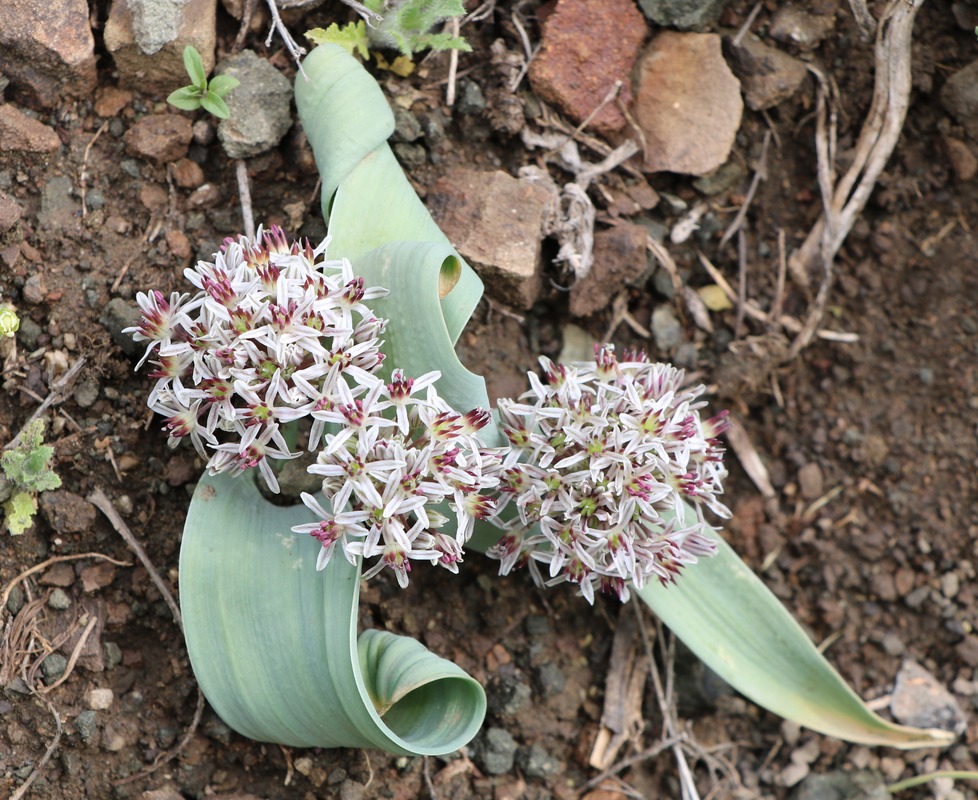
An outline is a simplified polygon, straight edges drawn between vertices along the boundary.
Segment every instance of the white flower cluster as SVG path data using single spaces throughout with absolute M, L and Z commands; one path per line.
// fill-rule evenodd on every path
M 696 401 L 705 388 L 681 389 L 683 373 L 668 365 L 649 363 L 644 354 L 629 355 L 619 364 L 611 346 L 596 347 L 594 365 L 563 366 L 542 357 L 545 381 L 530 373 L 531 390 L 516 401 L 502 400 L 498 403 L 502 427 L 513 448 L 505 460 L 500 492 L 502 498 L 493 520 L 505 533 L 487 555 L 501 561 L 501 575 L 527 563 L 537 583 L 551 585 L 566 581 L 578 584 L 582 595 L 591 603 L 596 589 L 627 599 L 631 581 L 640 588 L 650 576 L 669 583 L 684 566 L 716 551 L 701 510 L 705 507 L 726 518 L 730 512 L 720 503 L 723 449 L 716 437 L 729 426 L 725 412 L 704 422 L 698 412 L 706 403 Z M 696 521 L 684 520 L 682 501 L 691 501 L 698 512 Z M 499 513 L 510 503 L 516 507 L 511 519 Z M 543 578 L 537 563 L 546 564 L 549 578 Z
M 260 227 L 254 241 L 244 237 L 226 240 L 213 262 L 200 262 L 184 274 L 199 291 L 195 296 L 173 294 L 168 301 L 158 290 L 136 296 L 143 315 L 140 325 L 125 330 L 137 341 L 149 342 L 140 367 L 154 351 L 157 383 L 149 398 L 150 408 L 165 417 L 171 447 L 188 436 L 213 474 L 258 468 L 271 490 L 279 488 L 268 458 L 295 458 L 279 426 L 310 414 L 318 420 L 341 397 L 364 394 L 375 381 L 370 380 L 384 358 L 378 349 L 386 321 L 375 317 L 363 301 L 386 295 L 386 289 L 365 288 L 363 279 L 354 276 L 349 261 L 324 261 L 323 256 L 328 240 L 313 250 L 308 242 L 288 244 L 281 229 L 274 226 L 264 232 Z
M 483 491 L 499 485 L 500 454 L 483 448 L 475 434 L 491 420 L 488 412 L 479 408 L 460 416 L 441 399 L 433 385 L 441 373 L 431 372 L 414 381 L 395 369 L 390 384 L 377 383 L 359 400 L 341 389 L 342 396 L 320 420 L 338 425 L 338 433 L 327 433 L 317 463 L 307 471 L 323 476 L 322 494 L 328 501 L 329 511 L 316 495 L 302 494 L 303 501 L 321 521 L 294 527 L 292 531 L 310 534 L 322 543 L 316 569 L 324 569 L 338 546 L 352 564 L 358 556 L 378 560 L 363 573 L 364 580 L 387 568 L 393 570 L 401 587 L 407 587 L 412 560 L 428 561 L 457 573 L 464 545 L 471 535 L 475 519 L 486 519 L 493 513 L 494 503 Z M 456 518 L 452 534 L 440 532 L 449 520 L 434 507 L 445 502 Z M 426 389 L 424 398 L 414 394 Z

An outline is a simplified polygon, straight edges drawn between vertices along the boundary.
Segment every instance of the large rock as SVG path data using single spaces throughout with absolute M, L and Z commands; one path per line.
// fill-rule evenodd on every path
M 647 143 L 645 169 L 650 172 L 666 171 L 701 176 L 713 171 L 727 160 L 740 124 L 743 108 L 739 82 L 722 57 L 720 37 L 714 34 L 680 33 L 668 31 L 661 33 L 653 40 L 640 63 L 635 109 L 637 122 L 645 134 Z
M 209 73 L 215 64 L 216 22 L 216 0 L 113 0 L 104 32 L 105 43 L 116 64 L 121 85 L 148 93 L 166 94 L 190 82 L 183 61 L 183 49 L 190 44 L 200 52 L 205 70 Z
M 743 39 L 739 45 L 735 45 L 732 38 L 726 41 L 725 51 L 730 61 L 731 66 L 742 84 L 745 98 L 749 107 L 755 111 L 772 108 L 795 94 L 807 75 L 807 67 L 804 62 L 777 49 L 764 44 L 752 33 Z
M 218 127 L 218 136 L 228 156 L 234 159 L 247 158 L 258 155 L 276 146 L 288 131 L 292 123 L 291 106 L 292 86 L 289 80 L 267 61 L 252 51 L 246 50 L 218 64 L 216 72 L 237 78 L 241 83 L 225 98 L 230 112 L 230 118 L 221 121 Z
M 83 0 L 4 0 L 0 5 L 0 70 L 31 103 L 53 108 L 66 95 L 83 98 L 94 89 L 96 82 L 96 68 L 93 37 L 89 22 L 88 4 Z
M 452 243 L 483 279 L 490 295 L 516 307 L 530 308 L 537 299 L 542 288 L 541 229 L 550 195 L 546 189 L 527 179 L 516 179 L 501 171 L 489 173 L 459 168 L 437 182 L 428 193 L 427 202 L 433 216 Z
M 631 0 L 558 0 L 556 7 L 544 23 L 541 49 L 530 65 L 529 78 L 533 89 L 543 100 L 554 105 L 578 123 L 582 122 L 602 103 L 618 79 L 624 83 L 616 99 L 627 106 L 632 96 L 630 75 L 647 31 L 645 20 Z M 606 104 L 588 125 L 601 133 L 611 133 L 624 127 L 626 122 L 617 101 Z
M 58 149 L 61 142 L 55 130 L 28 116 L 12 105 L 8 103 L 0 105 L 0 156 L 16 153 L 48 154 Z
M 966 130 L 971 137 L 978 139 L 978 60 L 953 74 L 947 81 L 940 94 L 940 99 L 942 104 Z

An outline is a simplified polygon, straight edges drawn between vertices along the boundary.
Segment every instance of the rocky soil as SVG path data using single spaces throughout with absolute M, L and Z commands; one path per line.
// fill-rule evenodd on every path
M 458 345 L 464 362 L 487 377 L 492 397 L 517 395 L 538 354 L 577 360 L 598 340 L 644 348 L 713 387 L 714 406 L 730 408 L 749 445 L 731 446 L 728 496 L 734 515 L 724 534 L 809 630 L 854 689 L 889 714 L 940 712 L 962 735 L 948 750 L 907 753 L 848 745 L 787 725 L 738 696 L 680 649 L 675 658 L 679 712 L 690 738 L 689 761 L 702 797 L 840 798 L 933 769 L 978 769 L 975 560 L 978 555 L 978 288 L 975 179 L 978 168 L 978 44 L 970 5 L 925 2 L 914 27 L 910 108 L 899 144 L 838 258 L 818 337 L 793 356 L 791 323 L 810 312 L 819 278 L 789 269 L 779 290 L 780 261 L 799 247 L 821 212 L 816 156 L 817 74 L 825 75 L 838 128 L 836 167 L 847 169 L 872 98 L 873 48 L 847 2 L 534 1 L 476 3 L 461 30 L 474 49 L 460 55 L 452 82 L 448 53 L 422 56 L 408 79 L 372 67 L 396 111 L 394 151 L 445 231 L 486 282 L 487 294 Z M 352 750 L 290 750 L 241 738 L 208 709 L 193 729 L 197 690 L 178 628 L 158 589 L 104 516 L 85 498 L 104 490 L 174 591 L 181 525 L 201 465 L 190 447 L 171 450 L 145 405 L 149 381 L 133 371 L 141 350 L 119 331 L 135 319 L 137 290 L 185 291 L 182 270 L 243 227 L 235 159 L 244 159 L 256 219 L 314 239 L 325 234 L 311 152 L 290 104 L 295 68 L 262 5 L 238 38 L 242 2 L 6 1 L 0 25 L 0 300 L 17 307 L 21 329 L 3 344 L 0 442 L 9 443 L 43 401 L 61 489 L 42 494 L 36 524 L 22 537 L 0 536 L 0 726 L 0 793 L 9 797 L 74 798 L 561 798 L 679 797 L 676 764 L 670 751 L 640 758 L 598 786 L 592 757 L 618 641 L 637 648 L 633 611 L 603 597 L 590 608 L 568 589 L 537 591 L 524 573 L 498 579 L 493 564 L 470 556 L 461 578 L 426 572 L 405 591 L 381 577 L 362 594 L 362 622 L 415 636 L 483 681 L 490 699 L 486 728 L 465 752 L 427 761 Z M 164 97 L 186 81 L 180 56 L 187 43 L 248 89 L 230 94 L 231 121 L 167 107 Z M 644 688 L 637 728 L 618 760 L 656 745 L 663 721 L 650 684 Z M 283 10 L 292 33 L 354 17 L 340 2 Z M 974 797 L 972 786 L 944 781 L 905 793 L 904 797 Z M 737 287 L 756 309 L 780 308 L 781 325 L 743 313 Z M 701 255 L 733 286 L 731 302 Z M 163 755 L 179 746 L 178 756 L 147 774 Z M 869 2 L 870 16 L 881 17 L 887 3 Z M 724 236 L 745 207 L 740 233 Z

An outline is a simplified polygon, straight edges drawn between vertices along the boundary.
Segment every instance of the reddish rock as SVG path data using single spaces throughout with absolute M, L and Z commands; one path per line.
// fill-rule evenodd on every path
M 608 306 L 615 295 L 627 285 L 637 280 L 647 270 L 648 260 L 646 246 L 648 231 L 643 225 L 632 223 L 624 223 L 607 230 L 596 232 L 594 239 L 594 261 L 591 271 L 573 287 L 570 299 L 570 311 L 573 316 L 583 317 L 592 314 Z
M 0 191 L 0 234 L 7 233 L 20 219 L 24 209 L 16 202 L 14 198 Z
M 770 36 L 783 43 L 792 44 L 803 50 L 813 50 L 835 29 L 835 17 L 833 13 L 823 14 L 813 13 L 798 5 L 786 4 L 780 6 L 773 16 L 769 30 Z
M 187 236 L 181 231 L 177 229 L 167 230 L 165 235 L 165 239 L 172 254 L 178 259 L 185 262 L 190 258 L 192 251 L 190 242 Z
M 720 37 L 714 34 L 679 33 L 666 31 L 655 37 L 641 61 L 635 107 L 635 116 L 646 137 L 647 144 L 645 170 L 649 172 L 664 171 L 701 176 L 710 173 L 727 161 L 740 123 L 743 109 L 739 82 L 722 58 Z
M 42 493 L 39 502 L 40 510 L 50 526 L 59 534 L 84 532 L 89 530 L 96 520 L 96 508 L 82 497 L 67 490 L 61 489 Z
M 542 46 L 529 68 L 529 78 L 535 92 L 544 100 L 554 105 L 578 123 L 586 119 L 602 102 L 618 80 L 624 82 L 616 101 L 609 102 L 589 123 L 589 127 L 606 134 L 625 127 L 626 120 L 619 108 L 618 101 L 627 106 L 632 97 L 630 75 L 647 32 L 645 19 L 632 0 L 559 0 L 555 9 L 543 24 Z
M 199 187 L 204 183 L 205 179 L 204 173 L 201 167 L 197 163 L 186 158 L 177 161 L 173 166 L 172 174 L 174 180 L 179 187 L 186 189 L 195 189 Z
M 541 228 L 550 194 L 546 189 L 526 179 L 516 179 L 501 171 L 489 173 L 459 168 L 437 182 L 428 193 L 427 201 L 430 211 L 449 239 L 485 282 L 489 295 L 522 309 L 532 307 L 542 289 Z
M 966 143 L 953 137 L 945 137 L 944 146 L 956 178 L 960 181 L 969 181 L 978 173 L 978 159 Z M 0 222 L 0 231 L 3 231 L 2 222 Z
M 181 158 L 187 153 L 192 137 L 192 123 L 185 117 L 173 114 L 161 114 L 145 117 L 126 132 L 125 137 L 128 152 L 151 161 L 159 166 Z
M 127 88 L 133 88 L 145 93 L 155 92 L 164 95 L 189 82 L 183 63 L 183 50 L 188 45 L 194 46 L 201 55 L 205 70 L 209 75 L 215 64 L 216 22 L 216 0 L 195 0 L 183 4 L 172 2 L 168 4 L 132 3 L 128 0 L 113 0 L 104 31 L 105 44 L 115 62 L 121 84 Z M 156 16 L 147 20 L 134 19 L 130 6 L 137 5 L 137 14 Z
M 89 10 L 86 0 L 3 0 L 0 27 L 0 71 L 33 103 L 52 108 L 67 96 L 84 97 L 94 89 L 96 82 L 96 65 L 94 53 L 94 40 L 89 23 Z
M 764 44 L 753 35 L 746 36 L 739 46 L 734 46 L 731 40 L 726 48 L 732 68 L 742 83 L 745 98 L 749 107 L 754 110 L 769 109 L 788 99 L 798 91 L 808 72 L 804 62 L 777 49 Z
M 133 99 L 133 92 L 116 87 L 102 87 L 97 91 L 94 109 L 97 115 L 104 118 L 116 117 Z
M 12 153 L 26 153 L 47 154 L 59 149 L 61 142 L 55 131 L 42 123 L 26 115 L 11 104 L 0 104 L 0 156 Z

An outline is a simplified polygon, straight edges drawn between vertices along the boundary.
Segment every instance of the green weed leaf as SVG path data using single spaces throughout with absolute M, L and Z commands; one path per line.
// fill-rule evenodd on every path
M 208 91 L 201 99 L 200 104 L 204 109 L 220 119 L 225 119 L 229 118 L 230 114 L 229 108 L 222 98 L 212 91 Z
M 306 32 L 305 36 L 312 42 L 317 45 L 328 43 L 336 44 L 342 47 L 351 55 L 357 54 L 365 61 L 369 55 L 368 49 L 369 41 L 365 21 L 361 20 L 357 22 L 351 22 L 341 28 L 335 22 L 325 29 L 317 28 Z
M 167 97 L 167 102 L 178 109 L 190 111 L 198 109 L 202 104 L 202 95 L 196 87 L 191 86 L 187 86 L 176 90 Z
M 221 74 L 213 77 L 208 84 L 208 92 L 214 94 L 220 98 L 226 97 L 229 92 L 240 85 L 240 81 L 231 75 Z
M 33 517 L 37 509 L 37 499 L 29 492 L 17 492 L 4 504 L 5 524 L 11 535 L 21 535 L 31 526 Z
M 207 87 L 207 76 L 205 71 L 200 53 L 192 45 L 188 45 L 184 48 L 183 55 L 184 65 L 193 85 L 199 89 L 202 93 L 206 91 Z

